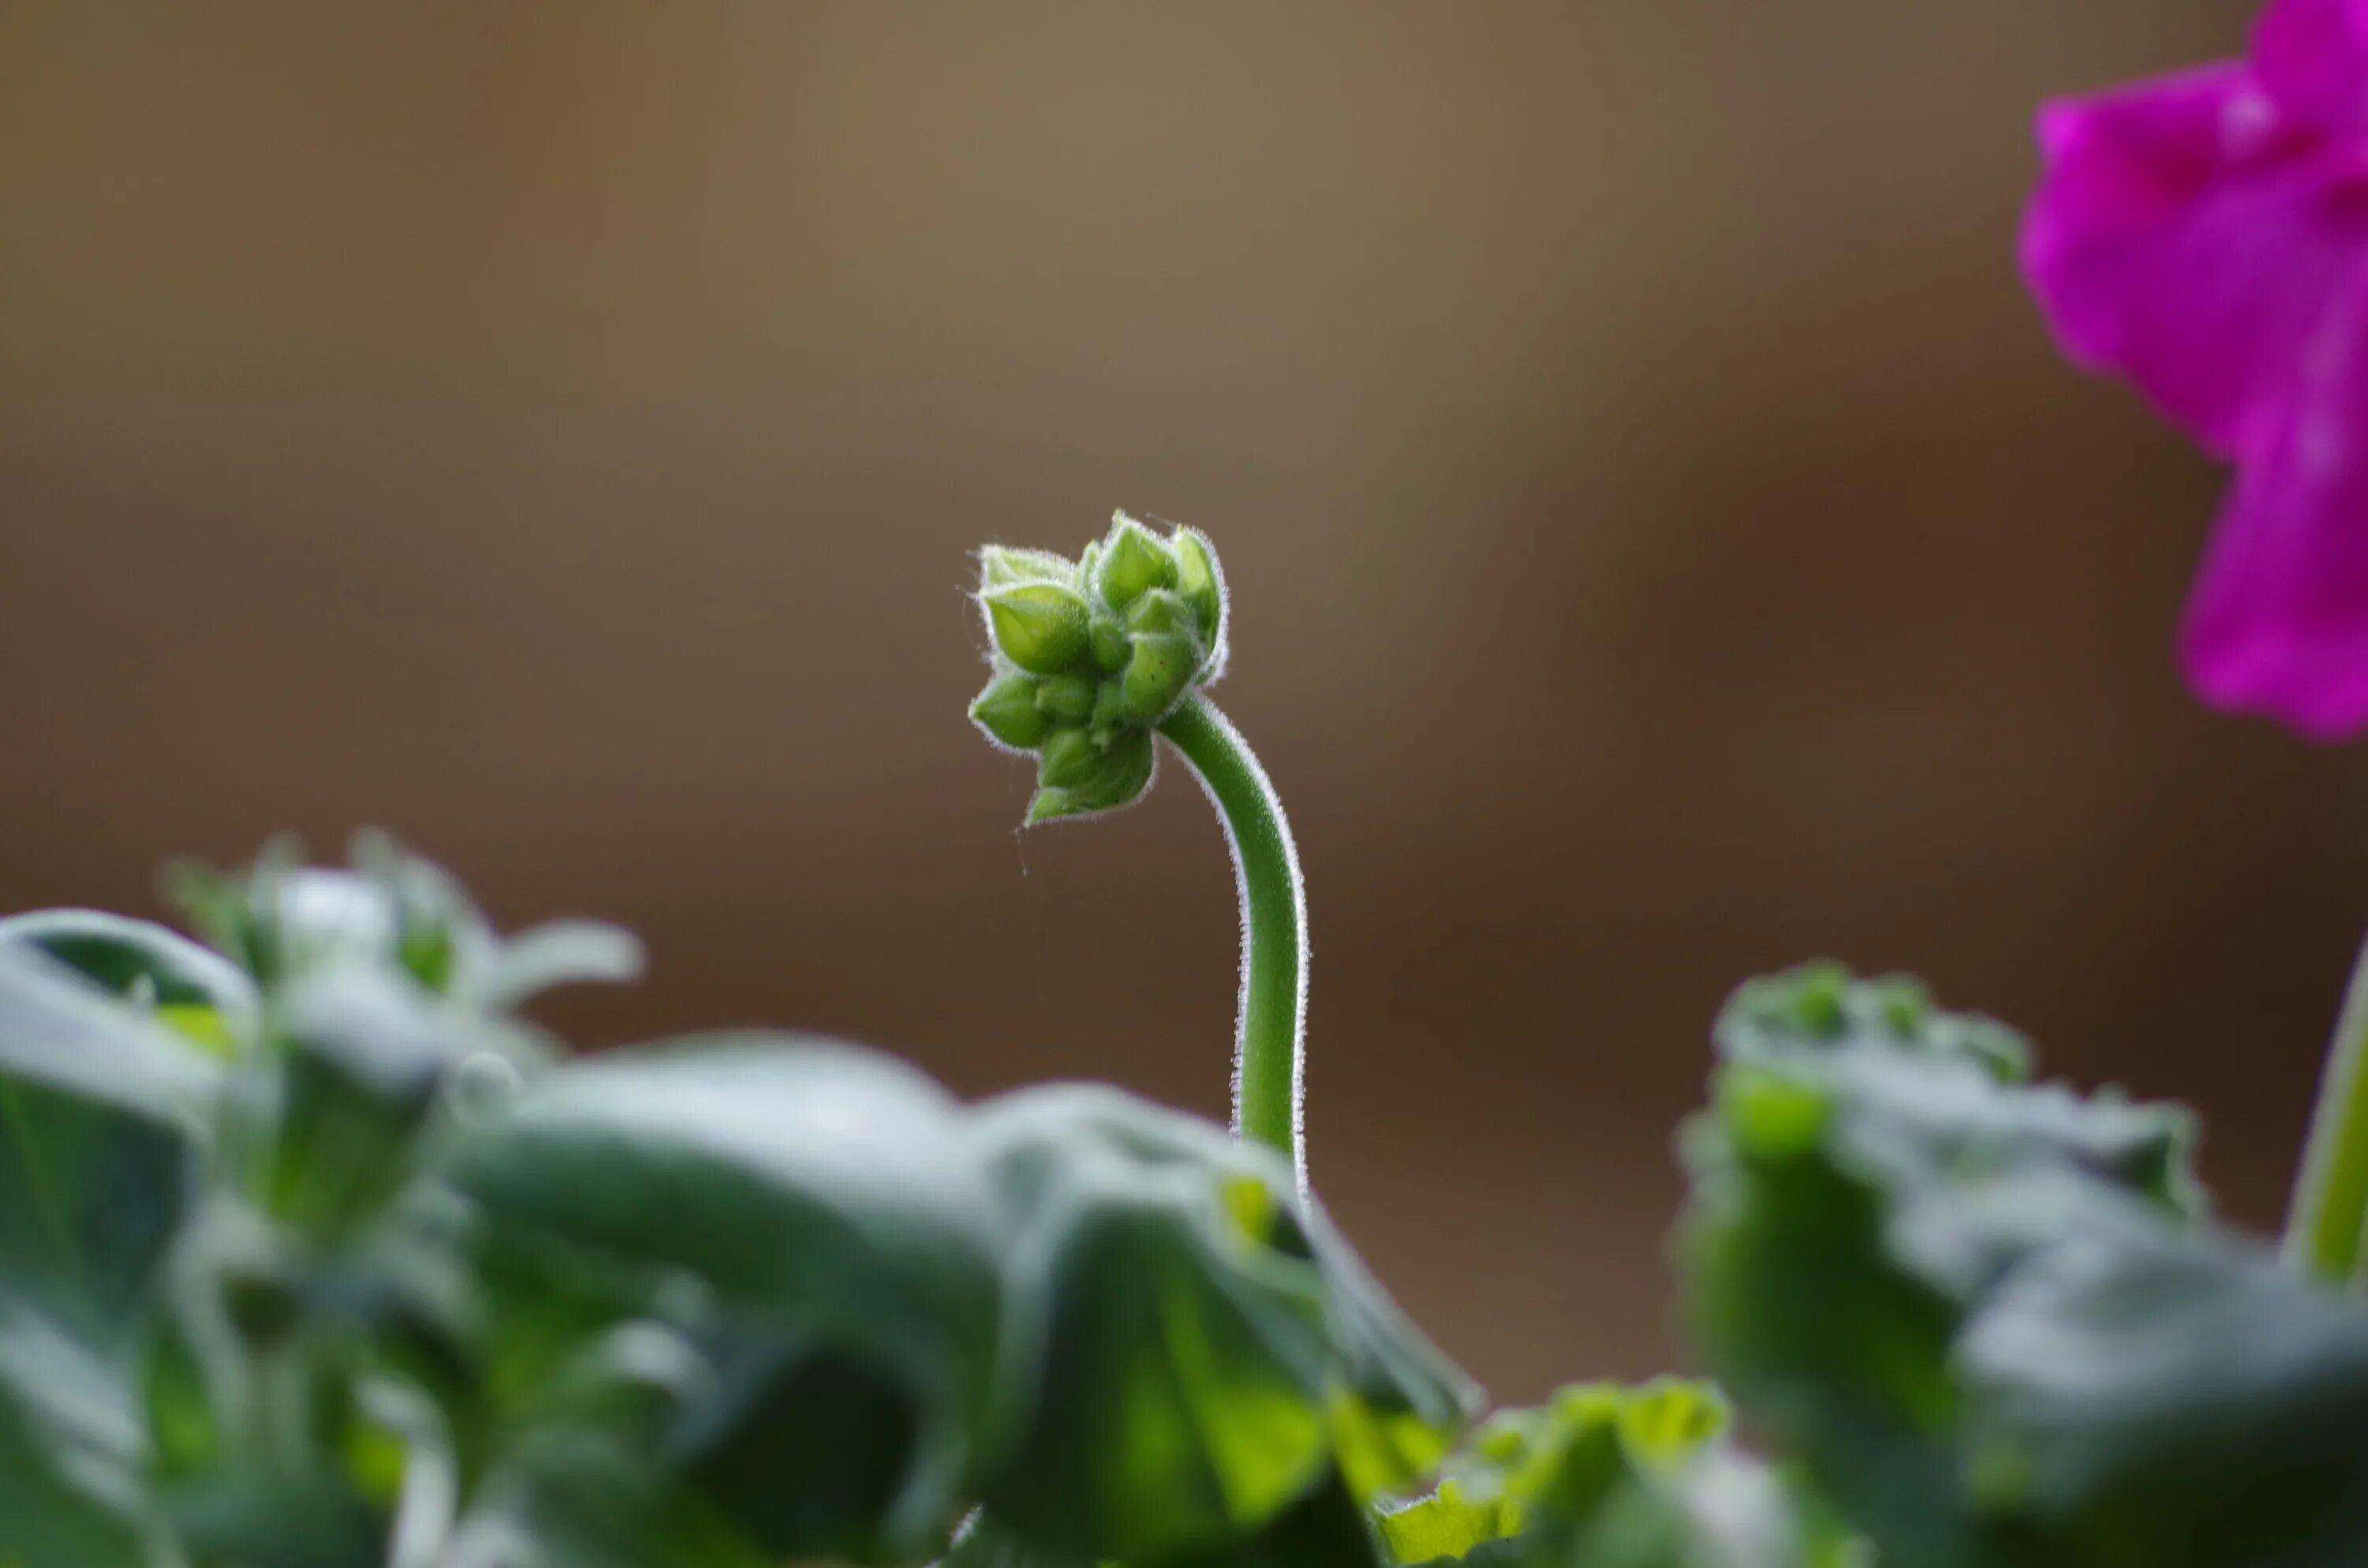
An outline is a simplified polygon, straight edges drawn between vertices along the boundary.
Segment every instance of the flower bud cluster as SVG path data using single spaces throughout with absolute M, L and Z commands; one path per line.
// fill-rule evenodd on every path
M 990 546 L 981 551 L 980 602 L 992 643 L 993 676 L 969 710 L 973 721 L 997 744 L 1036 756 L 1039 786 L 1027 812 L 1028 823 L 1117 809 L 1141 797 L 1154 775 L 1154 728 L 1195 690 L 1216 680 L 1224 664 L 1224 593 L 1216 553 L 1204 535 L 1179 526 L 1164 537 L 1121 511 L 1104 538 L 1089 545 L 1076 562 L 1053 553 Z

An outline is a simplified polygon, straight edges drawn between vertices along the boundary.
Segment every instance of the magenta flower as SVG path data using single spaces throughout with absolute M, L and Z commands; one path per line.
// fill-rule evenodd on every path
M 2368 730 L 2368 0 L 2275 0 L 2256 28 L 2251 57 L 2046 107 L 2038 120 L 2044 172 L 2022 235 L 2023 271 L 2067 353 L 2086 367 L 2122 373 L 2208 450 L 2238 465 L 2237 481 L 2212 540 L 2180 634 L 2180 657 L 2191 685 L 2214 706 L 2270 714 L 2317 738 L 2333 740 Z

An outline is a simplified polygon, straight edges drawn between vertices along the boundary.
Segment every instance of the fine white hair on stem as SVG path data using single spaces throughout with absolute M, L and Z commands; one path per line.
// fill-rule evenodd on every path
M 1263 767 L 1228 719 L 1213 706 L 1202 706 L 1208 721 L 1221 733 L 1250 776 L 1272 821 L 1287 869 L 1296 946 L 1292 1026 L 1291 1101 L 1292 1154 L 1296 1178 L 1303 1199 L 1309 1189 L 1305 1119 L 1306 1021 L 1311 951 L 1304 876 L 1295 844 L 1281 801 Z M 1188 755 L 1182 758 L 1212 803 L 1227 842 L 1235 873 L 1242 960 L 1232 1079 L 1235 1128 L 1240 1133 L 1248 1024 L 1252 990 L 1250 886 L 1247 858 L 1235 824 L 1212 783 Z

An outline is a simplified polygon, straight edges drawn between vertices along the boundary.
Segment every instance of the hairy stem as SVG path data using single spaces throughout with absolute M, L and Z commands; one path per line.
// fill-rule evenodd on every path
M 2310 1274 L 2339 1286 L 2351 1278 L 2361 1260 L 2364 1234 L 2368 1234 L 2368 947 L 2364 947 L 2351 976 L 2324 1071 L 2288 1224 L 2285 1246 L 2289 1258 Z
M 1291 1157 L 1304 1187 L 1306 1175 L 1303 1121 L 1304 1056 L 1304 1040 L 1308 955 L 1304 892 L 1296 850 L 1282 807 L 1268 777 L 1237 731 L 1212 705 L 1195 693 L 1158 726 L 1199 778 L 1224 821 L 1232 849 L 1242 913 L 1242 972 L 1234 1085 L 1235 1127 L 1241 1137 L 1272 1145 Z

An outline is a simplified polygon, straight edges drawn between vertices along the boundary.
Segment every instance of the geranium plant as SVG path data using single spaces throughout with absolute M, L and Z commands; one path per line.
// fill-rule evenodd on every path
M 1224 666 L 1230 610 L 1211 542 L 1123 518 L 1080 559 L 988 549 L 980 592 L 995 666 L 973 718 L 1038 767 L 1033 822 L 1117 810 L 1148 789 L 1162 737 L 1202 780 L 1230 831 L 1246 916 L 1235 1132 L 1098 1085 L 1052 1085 L 964 1106 L 892 1056 L 796 1035 L 700 1037 L 575 1060 L 515 1009 L 551 984 L 629 978 L 639 954 L 620 932 L 576 923 L 501 937 L 446 874 L 376 837 L 336 870 L 274 852 L 236 876 L 183 869 L 172 881 L 193 937 L 107 914 L 46 911 L 0 923 L 0 1564 L 30 1568 L 724 1568 L 802 1560 L 988 1568 L 1384 1568 L 1467 1561 L 1495 1568 L 1805 1568 L 1846 1564 L 2342 1564 L 2368 1557 L 2368 1319 L 2346 1295 L 2205 1219 L 2182 1112 L 2032 1082 L 2029 1046 L 2001 1024 L 1939 1011 L 1915 984 L 1816 967 L 1745 986 L 1718 1022 L 1711 1101 L 1683 1140 L 1695 1189 L 1679 1247 L 1691 1323 L 1722 1382 L 1573 1383 L 1540 1407 L 1497 1411 L 1392 1306 L 1308 1190 L 1297 1112 L 1306 982 L 1305 906 L 1289 828 L 1266 774 L 1205 694 Z M 2337 1181 L 2340 1223 L 2357 1243 L 2360 1196 Z
M 1202 781 L 1226 828 L 1243 898 L 1243 966 L 1231 1131 L 1096 1085 L 1035 1086 L 966 1106 L 891 1055 L 797 1035 L 702 1036 L 575 1059 L 517 1009 L 551 985 L 630 979 L 639 949 L 616 929 L 570 922 L 504 937 L 438 869 L 375 836 L 336 869 L 277 848 L 235 875 L 185 868 L 170 882 L 188 931 L 85 910 L 0 920 L 0 1568 L 743 1568 L 795 1561 L 1006 1568 L 2351 1568 L 2368 1562 L 2368 1316 L 2357 1297 L 2368 1206 L 2368 983 L 2345 1009 L 2283 1251 L 2215 1225 L 2191 1167 L 2187 1113 L 2036 1079 L 2029 1042 L 1995 1020 L 1941 1010 L 1916 983 L 1819 965 L 1745 984 L 1715 1022 L 1710 1097 L 1679 1141 L 1693 1188 L 1677 1243 L 1680 1296 L 1711 1381 L 1573 1382 L 1538 1407 L 1497 1410 L 1401 1314 L 1329 1221 L 1308 1181 L 1302 1121 L 1308 951 L 1303 875 L 1273 784 L 1206 693 L 1224 671 L 1233 612 L 1211 540 L 1121 517 L 1077 558 L 990 547 L 979 558 L 991 671 L 972 719 L 1038 770 L 1030 824 L 1116 811 L 1151 788 L 1163 743 Z M 2246 475 L 2190 625 L 2190 664 L 2207 694 L 2330 733 L 2368 722 L 2368 517 L 2354 501 L 2362 314 L 2355 237 L 2368 6 L 2283 0 L 2248 63 L 2050 110 L 2049 173 L 2026 247 L 2034 280 L 2078 356 L 2124 369 Z

